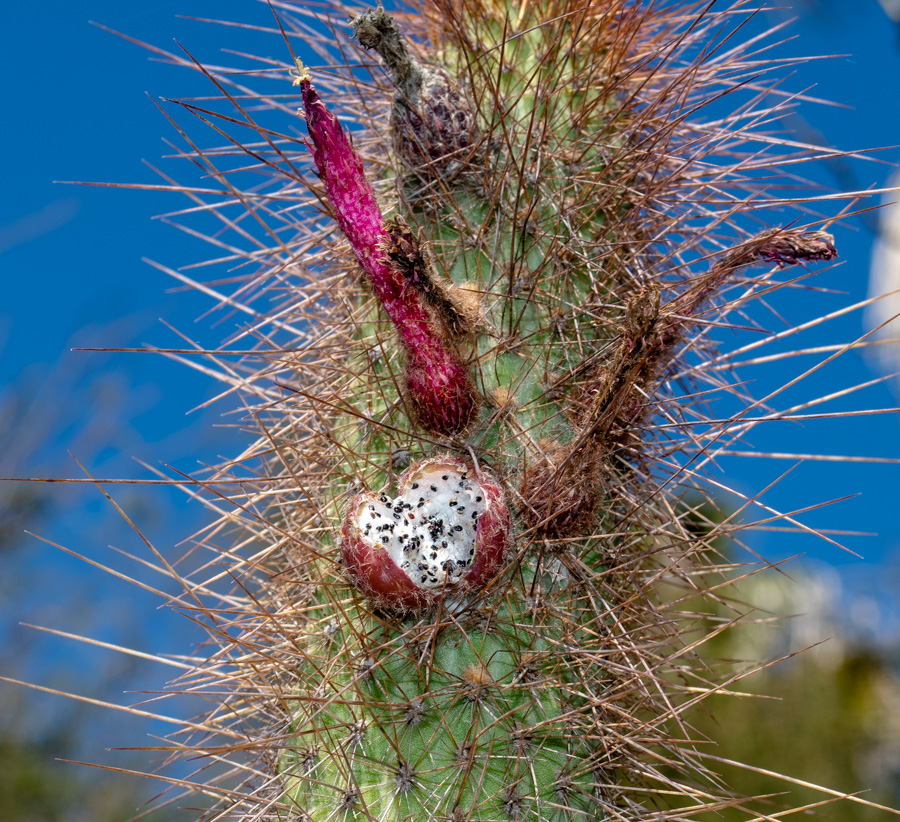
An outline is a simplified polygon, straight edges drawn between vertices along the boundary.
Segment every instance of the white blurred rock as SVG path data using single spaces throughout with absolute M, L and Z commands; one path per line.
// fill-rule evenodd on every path
M 900 0 L 878 0 L 886 15 L 893 21 L 900 22 Z
M 869 280 L 869 296 L 873 298 L 885 295 L 866 310 L 867 327 L 872 330 L 887 322 L 871 339 L 884 343 L 872 349 L 881 369 L 887 373 L 900 372 L 900 308 L 900 190 L 886 194 L 884 207 L 880 212 L 880 225 L 879 236 L 873 247 Z M 894 389 L 900 394 L 900 376 L 894 380 Z M 889 185 L 900 186 L 900 175 L 896 175 Z M 900 16 L 900 0 L 894 4 Z

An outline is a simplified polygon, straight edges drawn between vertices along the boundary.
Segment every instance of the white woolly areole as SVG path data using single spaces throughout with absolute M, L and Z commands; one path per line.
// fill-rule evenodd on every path
M 486 497 L 479 483 L 451 466 L 440 465 L 429 471 L 423 471 L 405 494 L 393 499 L 384 495 L 363 505 L 358 513 L 357 520 L 360 533 L 366 541 L 383 546 L 395 564 L 403 570 L 418 587 L 429 589 L 439 588 L 457 583 L 474 562 L 478 519 L 486 510 Z

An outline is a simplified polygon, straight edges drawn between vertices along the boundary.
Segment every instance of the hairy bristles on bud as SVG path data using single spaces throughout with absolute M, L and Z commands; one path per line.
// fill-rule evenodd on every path
M 428 278 L 426 271 L 418 275 L 409 268 L 423 262 L 425 258 L 411 250 L 398 251 L 378 205 L 371 185 L 345 131 L 324 104 L 311 83 L 308 72 L 301 66 L 295 82 L 301 89 L 307 125 L 312 139 L 313 155 L 338 223 L 349 241 L 356 257 L 371 283 L 376 296 L 398 331 L 407 356 L 406 385 L 415 419 L 430 430 L 443 435 L 457 434 L 467 427 L 477 408 L 477 400 L 465 367 L 442 339 L 417 290 L 408 288 L 409 279 Z

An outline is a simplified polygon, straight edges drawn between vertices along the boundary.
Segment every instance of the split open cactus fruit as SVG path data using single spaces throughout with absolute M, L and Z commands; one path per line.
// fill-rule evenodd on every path
M 796 164 L 812 155 L 789 141 L 776 149 L 771 126 L 781 110 L 759 86 L 757 39 L 742 45 L 722 32 L 742 20 L 747 6 L 613 1 L 438 0 L 398 12 L 337 8 L 326 28 L 304 4 L 275 2 L 274 44 L 257 69 L 270 90 L 249 100 L 244 73 L 209 70 L 231 107 L 216 120 L 201 100 L 182 104 L 217 131 L 239 130 L 225 148 L 191 154 L 216 177 L 223 201 L 202 208 L 224 227 L 209 237 L 226 272 L 210 292 L 248 320 L 209 368 L 244 399 L 257 441 L 207 481 L 216 509 L 233 505 L 199 542 L 217 557 L 192 575 L 182 602 L 198 600 L 216 648 L 181 687 L 212 699 L 214 710 L 187 729 L 200 740 L 177 750 L 234 763 L 210 818 L 315 822 L 634 822 L 698 818 L 741 803 L 723 787 L 683 713 L 722 687 L 722 679 L 697 655 L 705 589 L 717 600 L 729 562 L 717 558 L 715 496 L 725 483 L 706 484 L 720 449 L 752 432 L 750 413 L 763 414 L 720 344 L 760 326 L 752 300 L 778 303 L 777 287 L 837 258 L 828 221 L 788 209 L 797 202 Z M 723 99 L 752 96 L 725 115 Z
M 493 479 L 467 465 L 459 459 L 447 456 L 423 461 L 410 468 L 398 482 L 398 496 L 390 499 L 384 494 L 364 493 L 350 504 L 342 529 L 342 557 L 347 570 L 357 587 L 371 599 L 374 605 L 400 611 L 420 608 L 460 591 L 483 591 L 502 569 L 510 536 L 510 515 L 499 486 Z

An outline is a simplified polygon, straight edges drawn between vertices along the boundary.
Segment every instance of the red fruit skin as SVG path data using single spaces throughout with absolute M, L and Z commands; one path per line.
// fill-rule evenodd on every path
M 313 156 L 340 228 L 347 237 L 363 270 L 371 282 L 374 293 L 397 330 L 407 356 L 406 386 L 419 423 L 430 430 L 446 436 L 457 434 L 465 428 L 474 416 L 477 406 L 474 390 L 466 369 L 457 356 L 443 341 L 419 292 L 409 285 L 407 274 L 387 256 L 384 248 L 390 237 L 371 185 L 365 176 L 361 161 L 337 118 L 330 112 L 308 80 L 302 79 L 300 85 Z
M 427 459 L 411 466 L 398 480 L 397 496 L 401 497 L 429 470 L 438 471 L 443 467 L 475 476 L 486 501 L 486 509 L 478 519 L 475 560 L 466 573 L 456 584 L 440 589 L 429 589 L 421 587 L 396 565 L 382 545 L 365 540 L 356 523 L 357 513 L 363 505 L 380 497 L 376 494 L 364 493 L 353 499 L 345 515 L 341 531 L 341 550 L 343 563 L 356 587 L 378 607 L 398 612 L 416 612 L 438 603 L 444 595 L 475 594 L 485 589 L 504 567 L 511 530 L 511 516 L 501 487 L 491 476 L 482 471 L 477 472 L 463 460 L 450 456 Z
M 343 563 L 356 587 L 370 600 L 378 606 L 397 611 L 419 611 L 431 604 L 440 596 L 439 592 L 428 591 L 417 586 L 408 575 L 395 564 L 382 545 L 365 540 L 355 524 L 356 514 L 363 505 L 378 498 L 376 494 L 366 493 L 358 496 L 353 500 L 345 516 L 341 532 L 341 549 Z

